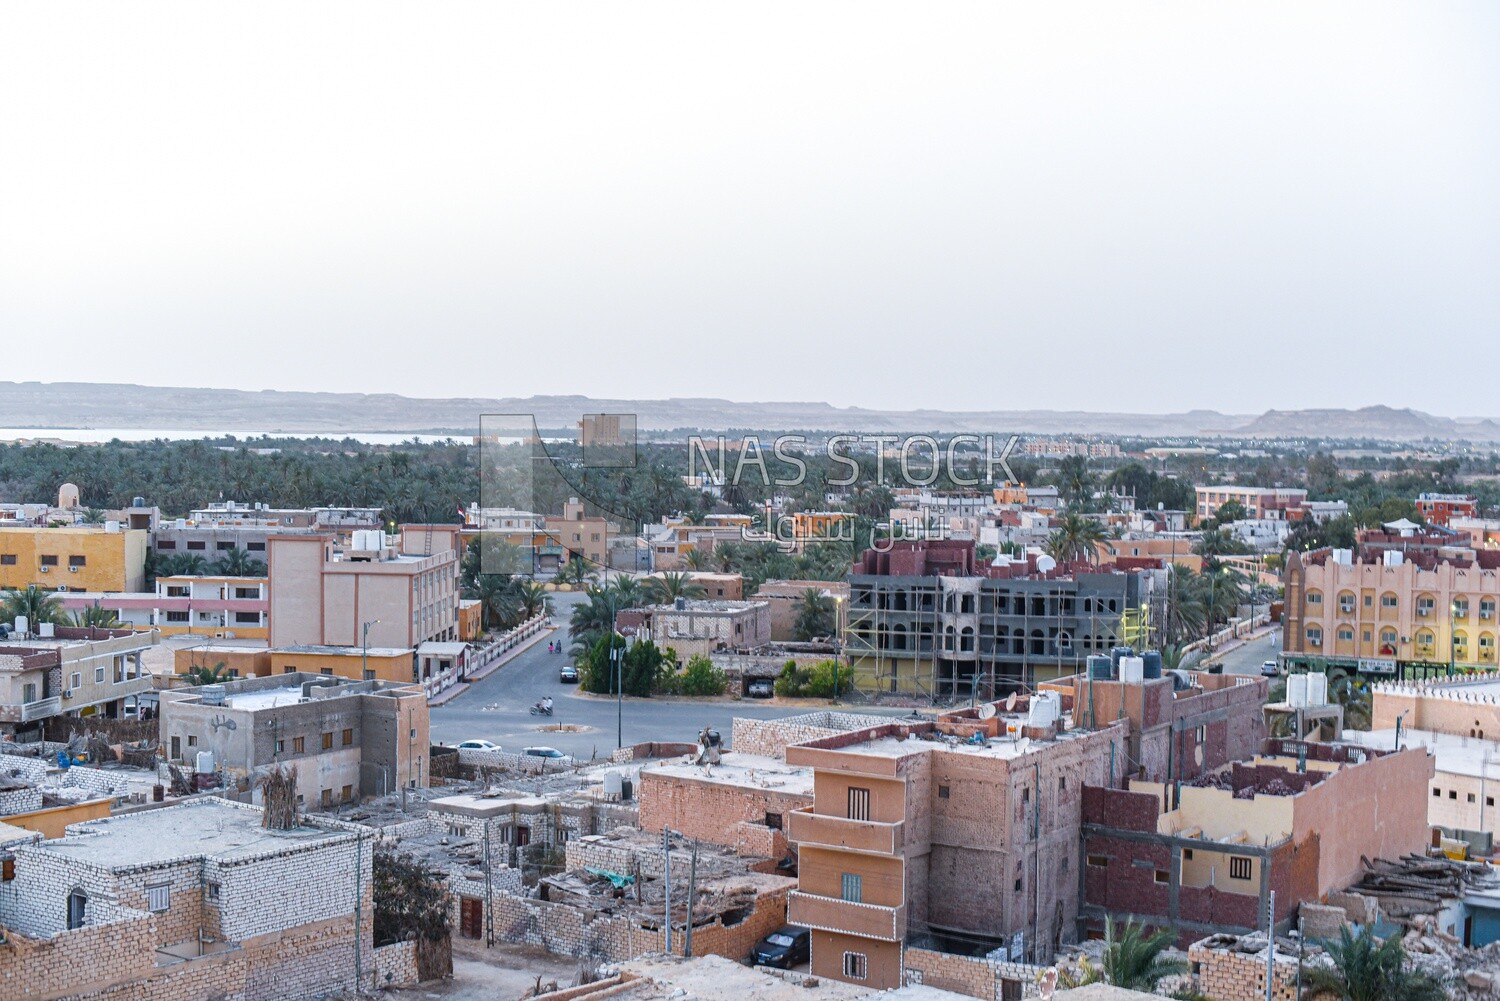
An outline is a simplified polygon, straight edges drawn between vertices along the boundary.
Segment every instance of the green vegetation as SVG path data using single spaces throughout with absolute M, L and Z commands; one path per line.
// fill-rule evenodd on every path
M 691 697 L 713 697 L 723 695 L 728 687 L 728 681 L 724 672 L 707 657 L 702 655 L 694 655 L 688 662 L 683 672 L 679 675 L 671 675 L 670 693 Z M 667 693 L 664 686 L 663 693 Z
M 827 659 L 817 662 L 808 670 L 801 669 L 795 660 L 788 660 L 774 684 L 776 695 L 781 697 L 833 698 L 837 693 L 848 692 L 852 684 L 852 668 L 840 665 L 836 660 Z
M 648 697 L 659 692 L 664 686 L 671 687 L 672 681 L 662 675 L 672 675 L 672 664 L 664 652 L 651 641 L 641 641 L 627 647 L 624 637 L 614 634 L 610 636 L 601 635 L 585 654 L 576 658 L 580 686 L 583 690 L 598 694 L 615 694 L 617 676 L 624 694 L 640 697 Z M 611 645 L 620 662 L 618 672 L 611 658 Z
M 801 641 L 809 641 L 815 638 L 833 636 L 837 627 L 836 622 L 836 603 L 832 597 L 815 588 L 807 588 L 802 594 L 794 627 L 795 638 Z
M 71 613 L 72 625 L 83 628 L 114 628 L 120 625 L 118 617 L 114 610 L 102 608 L 98 603 Z
M 1400 939 L 1394 935 L 1377 945 L 1371 934 L 1352 935 L 1346 925 L 1340 928 L 1340 940 L 1324 942 L 1324 948 L 1334 965 L 1311 967 L 1304 971 L 1303 980 L 1312 997 L 1323 991 L 1342 1001 L 1439 1001 L 1448 996 L 1442 983 L 1429 975 L 1411 968 Z
M 1146 993 L 1153 992 L 1158 982 L 1168 977 L 1187 973 L 1188 967 L 1184 961 L 1162 958 L 1161 954 L 1173 944 L 1175 937 L 1171 929 L 1160 929 L 1150 935 L 1131 919 L 1119 926 L 1112 917 L 1106 917 L 1105 949 L 1100 965 L 1096 966 L 1083 959 L 1076 974 L 1065 974 L 1059 978 L 1059 986 L 1070 988 L 1098 982 Z
M 68 619 L 62 605 L 62 600 L 52 592 L 31 585 L 23 589 L 7 589 L 0 599 L 0 621 L 13 624 L 17 617 L 25 616 L 31 628 L 43 623 L 62 625 L 68 624 Z

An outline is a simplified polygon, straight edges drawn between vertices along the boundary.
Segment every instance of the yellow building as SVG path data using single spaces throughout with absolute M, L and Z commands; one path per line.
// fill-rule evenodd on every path
M 371 679 L 404 683 L 412 683 L 414 670 L 413 651 L 406 648 L 370 647 L 367 652 L 356 646 L 350 647 L 318 645 L 306 645 L 271 649 L 270 654 L 270 672 L 275 675 L 297 673 L 323 674 L 356 680 Z
M 107 798 L 94 799 L 5 816 L 4 824 L 24 830 L 37 832 L 50 839 L 63 837 L 69 825 L 109 817 L 111 813 L 111 800 Z
M 0 587 L 23 588 L 34 585 L 45 589 L 99 592 L 137 592 L 145 590 L 145 563 L 149 534 L 143 530 L 120 529 L 116 526 L 73 526 L 69 527 L 0 527 Z

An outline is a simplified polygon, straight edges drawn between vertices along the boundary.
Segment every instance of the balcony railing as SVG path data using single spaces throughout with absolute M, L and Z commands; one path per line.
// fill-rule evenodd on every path
M 906 933 L 906 905 L 892 907 L 863 903 L 793 891 L 788 898 L 788 923 L 885 941 L 903 941 Z
M 788 839 L 794 843 L 839 848 L 855 851 L 889 855 L 897 854 L 904 845 L 904 824 L 854 820 L 812 812 L 809 808 L 790 812 L 789 817 Z

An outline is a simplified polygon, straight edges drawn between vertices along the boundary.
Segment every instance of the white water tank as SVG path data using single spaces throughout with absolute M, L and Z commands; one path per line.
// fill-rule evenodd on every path
M 611 770 L 605 773 L 603 782 L 605 798 L 619 800 L 622 789 L 622 777 L 620 772 Z
M 197 751 L 196 757 L 195 770 L 198 774 L 211 774 L 214 770 L 214 755 L 212 751 Z
M 1328 679 L 1326 673 L 1309 673 L 1307 677 L 1307 705 L 1311 707 L 1320 707 L 1328 704 Z
M 1389 567 L 1397 567 L 1402 565 L 1404 560 L 1404 554 L 1398 550 L 1385 550 L 1382 555 L 1383 557 L 1383 565 Z
M 1032 696 L 1027 726 L 1042 727 L 1049 726 L 1057 722 L 1060 717 L 1060 698 L 1055 692 L 1042 692 Z
M 23 615 L 17 615 L 14 620 L 14 632 L 19 635 L 27 635 L 29 630 L 29 620 L 27 616 Z
M 1304 708 L 1308 706 L 1308 675 L 1299 673 L 1288 675 L 1286 687 L 1288 704 L 1293 708 Z
M 55 635 L 55 627 L 54 623 L 48 622 L 40 622 L 37 627 L 39 637 L 44 638 L 53 638 Z
M 108 533 L 117 534 L 121 532 L 121 522 L 117 520 L 106 520 L 104 524 L 105 530 Z
M 1120 658 L 1120 681 L 1129 684 L 1141 684 L 1144 679 L 1144 658 L 1136 656 L 1128 656 Z

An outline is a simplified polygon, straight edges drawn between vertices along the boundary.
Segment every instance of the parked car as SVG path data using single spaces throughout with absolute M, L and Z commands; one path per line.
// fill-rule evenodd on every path
M 787 925 L 763 939 L 753 948 L 751 958 L 755 964 L 787 969 L 810 960 L 810 931 L 804 927 Z
M 1279 676 L 1279 670 L 1276 660 L 1265 660 L 1261 666 L 1260 672 L 1263 677 L 1274 678 Z
M 560 682 L 571 684 L 577 683 L 579 679 L 576 667 L 572 665 L 565 665 L 560 670 Z
M 484 739 L 473 739 L 462 742 L 456 746 L 460 749 L 486 751 L 499 751 L 502 749 L 500 745 Z
M 529 757 L 544 759 L 544 767 L 554 765 L 561 767 L 570 767 L 575 762 L 572 757 L 554 748 L 542 746 L 524 747 L 523 754 Z
M 747 687 L 747 693 L 749 697 L 756 698 L 770 698 L 774 696 L 774 684 L 772 680 L 768 679 L 755 679 L 750 681 Z

